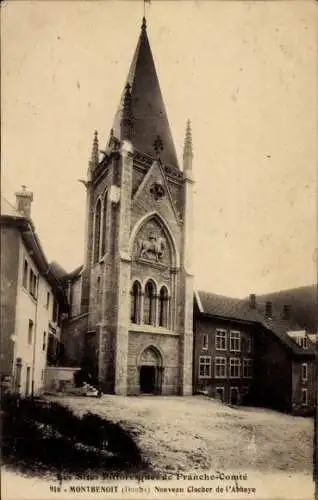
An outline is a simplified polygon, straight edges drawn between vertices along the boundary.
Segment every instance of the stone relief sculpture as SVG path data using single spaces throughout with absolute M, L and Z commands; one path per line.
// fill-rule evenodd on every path
M 154 260 L 158 262 L 162 261 L 165 251 L 167 247 L 166 242 L 164 237 L 155 234 L 151 231 L 147 239 L 138 239 L 139 253 L 139 257 Z

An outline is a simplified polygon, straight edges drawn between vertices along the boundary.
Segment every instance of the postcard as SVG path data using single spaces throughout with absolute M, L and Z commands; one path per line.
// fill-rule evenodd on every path
M 317 499 L 317 392 L 318 388 L 316 178 L 318 152 L 317 133 L 317 3 L 313 1 L 109 1 L 8 1 L 1 3 L 2 125 L 1 254 L 1 330 L 2 496 L 5 500 L 98 498 L 121 499 L 178 498 L 243 499 Z

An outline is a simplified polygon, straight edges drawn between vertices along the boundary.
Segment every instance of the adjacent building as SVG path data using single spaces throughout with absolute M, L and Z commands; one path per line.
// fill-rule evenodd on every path
M 282 411 L 305 413 L 311 412 L 314 408 L 316 375 L 315 370 L 315 348 L 306 332 L 302 331 L 293 318 L 290 308 L 286 305 L 282 311 L 275 310 L 271 302 L 257 303 L 256 296 L 252 294 L 249 299 L 236 299 L 199 291 L 195 293 L 194 314 L 194 370 L 193 383 L 195 392 L 204 392 L 227 403 L 234 404 L 240 403 L 273 408 Z
M 17 206 L 14 207 L 4 199 L 1 200 L 1 214 L 0 218 L 1 236 L 1 379 L 5 378 L 10 380 L 12 389 L 24 396 L 41 393 L 44 387 L 45 369 L 48 364 L 58 364 L 58 359 L 61 331 L 61 321 L 63 316 L 67 311 L 67 303 L 63 289 L 50 268 L 45 256 L 30 216 L 31 203 L 34 196 L 23 187 L 21 191 L 16 193 Z

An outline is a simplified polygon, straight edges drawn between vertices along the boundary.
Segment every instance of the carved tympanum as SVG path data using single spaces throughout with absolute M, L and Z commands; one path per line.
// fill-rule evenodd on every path
M 133 255 L 135 259 L 142 261 L 146 261 L 150 264 L 157 264 L 166 267 L 171 265 L 171 250 L 170 245 L 164 230 L 155 218 L 150 220 L 149 220 L 141 227 L 136 236 L 134 243 Z

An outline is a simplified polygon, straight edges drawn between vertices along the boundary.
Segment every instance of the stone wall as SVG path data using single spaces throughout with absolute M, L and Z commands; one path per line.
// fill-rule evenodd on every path
M 74 386 L 74 374 L 81 369 L 78 367 L 46 367 L 44 377 L 44 391 L 49 393 L 53 392 L 64 391 Z

